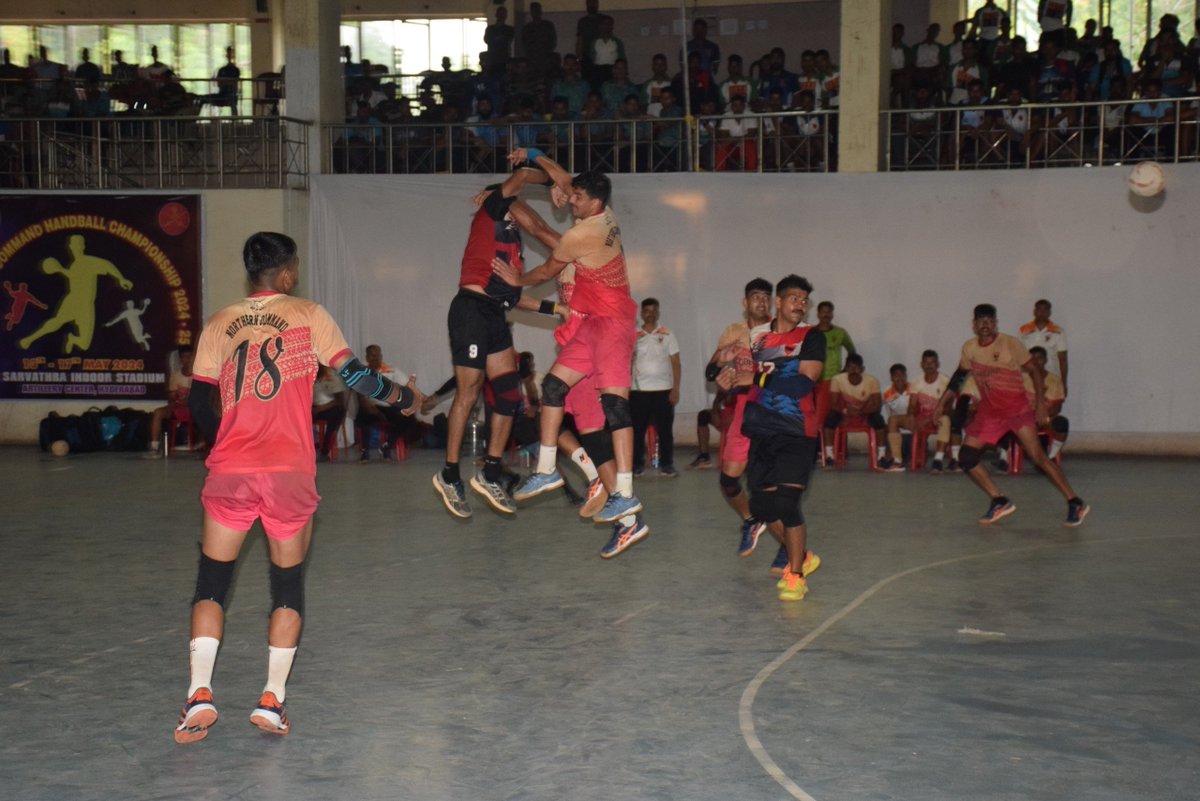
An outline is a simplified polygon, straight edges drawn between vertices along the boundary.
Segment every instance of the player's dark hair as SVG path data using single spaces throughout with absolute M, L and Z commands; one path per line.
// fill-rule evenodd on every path
M 182 355 L 186 353 L 190 353 L 194 351 L 193 345 L 187 344 L 185 345 L 180 345 L 177 349 L 179 354 Z
M 789 274 L 779 281 L 775 287 L 775 292 L 777 296 L 789 290 L 796 289 L 800 289 L 811 294 L 813 290 L 813 286 L 806 278 L 793 274 Z
M 611 180 L 604 174 L 598 171 L 590 170 L 579 173 L 573 180 L 573 187 L 584 191 L 589 197 L 601 201 L 603 207 L 608 207 L 612 189 Z
M 756 277 L 746 284 L 744 290 L 744 297 L 748 297 L 754 292 L 764 292 L 769 295 L 773 293 L 773 288 L 770 282 L 760 277 Z
M 817 309 L 819 312 L 827 308 L 831 311 L 835 310 L 834 309 L 834 304 L 830 301 L 823 301 L 818 304 Z
M 931 357 L 935 359 L 940 359 L 940 358 L 936 350 L 928 349 L 923 351 L 921 357 L 922 361 L 923 359 Z
M 1050 301 L 1044 298 L 1036 301 L 1035 303 L 1035 307 L 1038 306 L 1043 305 L 1047 307 L 1047 309 L 1052 309 L 1052 305 Z
M 860 367 L 865 367 L 863 357 L 857 352 L 848 355 L 845 361 L 846 365 L 854 364 Z
M 643 308 L 649 306 L 661 306 L 657 298 L 651 297 L 647 297 L 642 301 L 641 305 Z
M 518 367 L 518 375 L 522 378 L 528 378 L 532 373 L 532 366 L 534 359 L 534 353 L 526 351 L 519 354 Z
M 901 363 L 894 363 L 889 369 L 889 375 L 894 375 L 898 371 L 907 373 L 907 369 L 905 365 Z
M 285 266 L 296 258 L 297 248 L 295 241 L 287 235 L 274 232 L 259 232 L 252 235 L 246 240 L 243 250 L 243 257 L 245 268 L 251 281 L 256 284 L 260 283 L 268 274 Z
M 979 304 L 974 307 L 973 315 L 974 319 L 978 319 L 987 317 L 994 319 L 997 317 L 997 312 L 994 305 L 984 303 L 986 304 Z
M 1034 346 L 1028 349 L 1031 355 L 1035 354 L 1039 354 L 1045 358 L 1049 356 L 1045 348 L 1041 346 Z

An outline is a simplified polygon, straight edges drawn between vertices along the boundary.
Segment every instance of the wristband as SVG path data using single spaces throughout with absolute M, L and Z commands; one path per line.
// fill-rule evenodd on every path
M 711 362 L 706 368 L 705 375 L 707 381 L 715 381 L 723 368 L 717 362 Z
M 551 300 L 542 300 L 539 305 L 538 312 L 540 314 L 549 316 L 553 316 L 557 314 L 557 304 Z
M 527 164 L 532 167 L 536 167 L 536 162 L 539 157 L 543 157 L 545 155 L 543 151 L 535 147 L 526 147 L 527 159 Z

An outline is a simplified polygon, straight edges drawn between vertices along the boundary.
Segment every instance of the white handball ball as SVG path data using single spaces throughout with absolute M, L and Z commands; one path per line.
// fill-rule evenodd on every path
M 1129 173 L 1128 184 L 1131 191 L 1138 196 L 1150 197 L 1160 194 L 1165 187 L 1165 172 L 1159 163 L 1151 161 L 1137 163 Z
M 63 440 L 58 440 L 51 443 L 50 448 L 51 454 L 56 457 L 62 457 L 68 455 L 70 449 L 68 443 Z

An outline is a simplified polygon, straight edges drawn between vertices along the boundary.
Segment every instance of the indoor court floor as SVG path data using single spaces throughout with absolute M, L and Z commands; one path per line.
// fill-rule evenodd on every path
M 715 470 L 637 480 L 651 535 L 614 561 L 597 557 L 609 529 L 582 522 L 560 494 L 533 501 L 514 519 L 500 519 L 476 497 L 473 521 L 451 520 L 429 484 L 441 454 L 418 450 L 405 463 L 321 464 L 317 484 L 323 496 L 307 573 L 305 632 L 287 693 L 292 732 L 281 739 L 262 734 L 248 722 L 266 673 L 267 562 L 261 534 L 248 538 L 232 596 L 213 688 L 220 718 L 204 742 L 176 746 L 171 735 L 187 688 L 188 616 L 196 566 L 203 464 L 191 455 L 151 463 L 126 453 L 53 458 L 30 447 L 0 447 L 0 481 L 9 500 L 0 535 L 0 797 L 8 801 L 219 799 L 462 801 L 540 800 L 819 801 L 1117 801 L 1200 798 L 1200 537 L 1193 461 L 1072 457 L 1068 449 L 1064 468 L 1093 511 L 1081 529 L 1064 529 L 1065 503 L 1037 474 L 999 479 L 1019 511 L 991 529 L 976 524 L 987 500 L 962 476 L 870 474 L 859 455 L 843 473 L 817 473 L 805 503 L 811 546 L 824 560 L 803 603 L 778 602 L 768 567 L 776 548 L 766 537 L 751 558 L 737 558 L 737 522 L 720 497 Z

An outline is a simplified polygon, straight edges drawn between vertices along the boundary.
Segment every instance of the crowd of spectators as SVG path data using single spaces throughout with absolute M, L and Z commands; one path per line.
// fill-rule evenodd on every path
M 1129 54 L 1110 27 L 1099 27 L 1095 19 L 1085 20 L 1082 35 L 1071 25 L 1071 3 L 1043 0 L 1039 7 L 1040 35 L 1032 47 L 1024 36 L 1012 36 L 1009 15 L 992 0 L 987 0 L 969 19 L 955 22 L 949 42 L 940 41 L 941 26 L 931 23 L 921 40 L 909 45 L 902 24 L 892 29 L 890 99 L 892 107 L 912 110 L 893 118 L 894 147 L 903 144 L 908 154 L 934 161 L 956 157 L 968 161 L 1047 163 L 1057 154 L 1063 163 L 1075 163 L 1104 149 L 1112 159 L 1158 156 L 1174 150 L 1195 155 L 1197 102 L 1176 100 L 1195 96 L 1200 52 L 1200 19 L 1195 36 L 1185 43 L 1176 14 L 1162 15 L 1157 32 Z M 937 109 L 956 106 L 973 109 L 955 114 L 938 113 Z M 957 142 L 942 138 L 949 130 L 957 134 Z M 1113 105 L 1082 107 L 1077 103 L 1105 103 Z
M 205 105 L 234 110 L 240 93 L 240 69 L 236 64 L 233 48 L 226 48 L 227 63 L 219 69 L 211 82 L 211 92 L 190 93 L 170 66 L 160 61 L 157 46 L 151 46 L 151 62 L 143 66 L 125 62 L 122 50 L 113 50 L 112 62 L 107 71 L 91 60 L 90 48 L 82 48 L 77 65 L 73 68 L 53 60 L 46 47 L 41 46 L 37 57 L 30 55 L 25 66 L 13 64 L 8 48 L 3 51 L 0 67 L 0 118 L 99 118 L 122 112 L 148 116 L 194 115 Z

